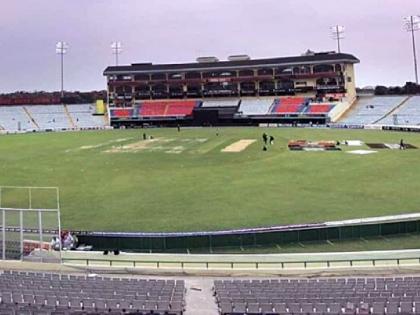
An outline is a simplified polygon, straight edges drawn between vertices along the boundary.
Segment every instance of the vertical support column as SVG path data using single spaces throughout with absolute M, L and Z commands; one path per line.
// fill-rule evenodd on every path
M 2 243 L 3 241 L 2 247 L 2 259 L 5 260 L 6 258 L 6 218 L 5 211 L 6 210 L 2 209 Z
M 29 209 L 32 209 L 32 191 L 31 187 L 28 188 L 29 202 Z
M 38 210 L 38 225 L 39 233 L 40 245 L 40 249 L 42 249 L 43 236 L 42 223 L 42 211 Z
M 24 246 L 23 229 L 23 210 L 20 210 L 19 213 L 20 231 L 20 254 L 21 260 L 23 260 Z
M 62 260 L 61 252 L 62 248 L 61 231 L 61 222 L 60 205 L 60 201 L 59 190 L 60 189 L 56 188 L 57 203 L 57 211 L 58 229 L 58 234 L 57 236 L 59 240 L 59 252 L 60 264 Z
M 134 107 L 136 99 L 135 98 L 135 83 L 132 83 L 131 90 L 131 101 L 132 107 Z M 132 81 L 130 82 L 134 82 L 134 75 L 132 75 Z
M 5 229 L 5 224 L 4 220 L 5 216 L 3 214 L 4 210 L 2 210 L 2 242 L 3 249 L 2 252 L 2 258 L 4 261 L 5 257 L 5 251 L 4 253 L 5 245 L 5 232 L 4 227 Z M 2 187 L 0 187 L 0 207 L 1 209 L 2 195 Z

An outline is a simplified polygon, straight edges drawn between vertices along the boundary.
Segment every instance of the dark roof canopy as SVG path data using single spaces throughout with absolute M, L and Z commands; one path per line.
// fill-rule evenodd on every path
M 103 75 L 114 74 L 139 73 L 162 72 L 185 71 L 215 70 L 220 69 L 256 67 L 279 66 L 289 66 L 310 64 L 327 63 L 339 62 L 350 63 L 358 63 L 359 61 L 356 57 L 350 54 L 340 53 L 336 53 L 317 53 L 308 55 L 261 59 L 257 59 L 234 61 L 223 61 L 204 63 L 198 63 L 162 64 L 143 63 L 121 66 L 111 66 L 106 68 Z

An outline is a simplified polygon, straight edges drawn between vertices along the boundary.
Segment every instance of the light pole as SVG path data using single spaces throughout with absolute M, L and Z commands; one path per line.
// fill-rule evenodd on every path
M 119 62 L 119 56 L 122 52 L 122 46 L 121 42 L 117 41 L 113 42 L 111 44 L 112 53 L 115 55 L 115 65 L 118 66 Z
M 56 43 L 56 53 L 60 55 L 61 67 L 61 96 L 63 99 L 64 95 L 64 56 L 67 52 L 68 47 L 69 47 L 67 43 L 63 41 L 61 41 Z
M 404 18 L 405 26 L 407 31 L 411 33 L 412 40 L 412 44 L 413 56 L 414 66 L 415 80 L 416 84 L 419 84 L 418 78 L 417 59 L 416 53 L 415 32 L 420 29 L 420 16 L 418 15 L 413 15 Z
M 336 25 L 331 27 L 330 27 L 332 39 L 337 41 L 337 49 L 338 53 L 341 53 L 341 39 L 344 39 L 344 30 L 345 30 L 344 26 Z

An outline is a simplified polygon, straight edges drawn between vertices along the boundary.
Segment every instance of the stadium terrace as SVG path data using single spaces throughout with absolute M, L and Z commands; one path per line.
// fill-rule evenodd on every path
M 351 54 L 328 52 L 317 53 L 308 51 L 300 56 L 259 59 L 252 59 L 246 55 L 230 56 L 227 61 L 220 61 L 215 57 L 199 57 L 195 63 L 169 64 L 136 63 L 126 66 L 112 66 L 105 69 L 104 74 L 107 78 L 108 87 L 109 112 L 112 126 L 126 125 L 161 124 L 211 125 L 218 124 L 257 124 L 263 122 L 314 122 L 322 123 L 333 121 L 350 106 L 356 95 L 354 65 L 360 61 Z

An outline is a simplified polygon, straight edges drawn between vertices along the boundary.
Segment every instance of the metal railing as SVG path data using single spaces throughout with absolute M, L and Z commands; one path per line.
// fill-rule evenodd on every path
M 63 257 L 61 262 L 73 265 L 80 265 L 90 267 L 94 266 L 99 267 L 121 267 L 140 268 L 145 267 L 149 268 L 162 269 L 166 268 L 173 269 L 197 269 L 208 270 L 212 269 L 221 270 L 259 270 L 263 269 L 270 270 L 301 269 L 314 269 L 364 267 L 392 267 L 420 265 L 420 257 L 404 258 L 383 258 L 347 259 L 318 260 L 300 261 L 268 261 L 264 262 L 240 261 L 203 261 L 195 260 L 182 261 L 160 260 L 118 259 L 106 258 L 77 258 Z

